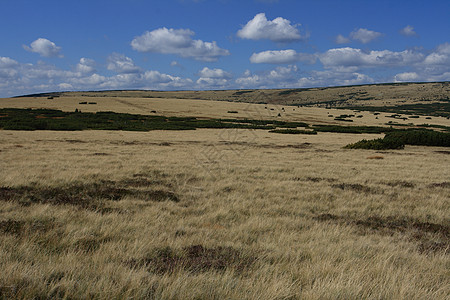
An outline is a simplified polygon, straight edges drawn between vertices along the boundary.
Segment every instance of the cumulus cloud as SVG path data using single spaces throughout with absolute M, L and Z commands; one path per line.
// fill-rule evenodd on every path
M 364 28 L 360 28 L 350 33 L 350 37 L 354 40 L 360 41 L 361 43 L 365 44 L 370 42 L 381 36 L 382 36 L 382 34 L 378 32 L 372 31 Z
M 346 37 L 344 37 L 344 36 L 340 34 L 336 37 L 335 42 L 338 44 L 342 44 L 349 43 L 350 41 L 350 39 Z
M 217 61 L 222 56 L 226 56 L 230 54 L 228 50 L 220 48 L 215 41 L 211 42 L 205 42 L 201 40 L 193 40 L 192 37 L 195 33 L 188 29 L 169 29 L 164 27 L 152 31 L 148 31 L 132 40 L 131 45 L 134 50 L 141 52 L 151 52 L 167 54 L 173 54 L 181 56 L 181 57 L 190 58 L 201 61 Z
M 400 34 L 404 35 L 405 36 L 411 37 L 412 36 L 416 36 L 417 34 L 414 30 L 414 28 L 412 26 L 408 25 L 407 26 L 403 28 L 400 30 Z
M 38 39 L 34 41 L 28 46 L 25 45 L 23 46 L 25 50 L 36 53 L 44 57 L 62 57 L 64 56 L 60 53 L 61 51 L 61 47 L 56 46 L 56 44 L 47 39 L 43 38 L 38 38 Z
M 6 84 L 6 80 L 9 79 L 16 77 L 18 75 L 18 71 L 16 69 L 19 65 L 20 64 L 16 61 L 8 57 L 0 57 L 0 77 Z
M 87 58 L 81 58 L 79 62 L 76 67 L 76 71 L 81 73 L 84 74 L 91 74 L 96 72 L 95 64 L 96 66 L 96 64 L 94 60 Z
M 324 86 L 322 85 L 335 86 L 365 84 L 370 84 L 375 82 L 375 80 L 369 76 L 365 74 L 357 72 L 340 72 L 320 71 L 312 72 L 312 76 L 305 81 L 305 78 L 301 78 L 299 81 L 299 85 L 303 87 L 308 86 Z
M 228 87 L 229 83 L 229 81 L 228 79 L 220 78 L 213 78 L 201 77 L 196 81 L 197 87 L 197 88 L 202 89 L 206 89 L 204 88 L 210 89 L 219 88 L 223 88 Z
M 320 55 L 319 58 L 325 68 L 336 67 L 375 67 L 377 66 L 394 67 L 409 65 L 420 62 L 425 57 L 422 53 L 410 50 L 406 50 L 399 52 L 395 52 L 387 50 L 377 51 L 371 51 L 365 52 L 360 49 L 347 47 L 343 48 L 339 48 L 331 49 Z
M 131 68 L 134 64 L 120 55 L 118 57 L 123 59 L 113 60 L 115 62 L 125 61 L 125 64 L 114 64 L 114 70 L 123 72 L 113 76 L 104 76 L 96 73 L 94 66 L 95 62 L 91 59 L 81 58 L 79 63 L 74 69 L 74 71 L 62 70 L 53 65 L 42 62 L 34 64 L 18 62 L 8 57 L 0 57 L 0 97 L 22 94 L 43 92 L 51 90 L 55 91 L 66 90 L 119 89 L 126 88 L 149 89 L 167 90 L 174 89 L 185 89 L 193 87 L 193 81 L 188 78 L 183 78 L 162 73 L 158 71 L 152 70 L 127 73 L 134 68 Z
M 205 67 L 198 72 L 199 78 L 196 82 L 199 88 L 222 88 L 228 86 L 232 77 L 232 74 L 221 69 L 216 68 L 212 69 L 208 68 L 209 67 Z
M 424 63 L 428 65 L 447 65 L 450 69 L 450 43 L 446 43 L 441 45 L 440 45 L 431 53 L 425 58 Z
M 292 42 L 307 38 L 307 36 L 302 36 L 297 28 L 300 25 L 291 25 L 291 22 L 288 20 L 280 17 L 276 18 L 272 21 L 267 19 L 265 13 L 259 13 L 251 20 L 241 29 L 237 32 L 237 36 L 243 39 L 259 40 L 264 39 L 268 39 L 275 42 Z
M 209 78 L 231 78 L 232 76 L 230 73 L 218 68 L 210 69 L 208 67 L 204 67 L 203 69 L 199 71 L 199 75 L 200 77 Z
M 256 63 L 279 64 L 291 64 L 297 62 L 302 61 L 310 63 L 314 63 L 316 59 L 316 55 L 303 53 L 297 53 L 295 50 L 289 49 L 287 50 L 279 50 L 265 51 L 257 53 L 253 53 L 250 59 L 250 63 Z
M 279 87 L 277 88 L 291 87 L 295 85 L 297 80 L 297 75 L 298 69 L 296 65 L 290 65 L 286 67 L 277 67 L 274 69 L 254 74 L 247 70 L 244 74 L 235 81 L 239 88 L 272 88 Z
M 314 71 L 300 70 L 292 64 L 255 72 L 247 70 L 235 79 L 231 73 L 219 68 L 202 67 L 197 73 L 198 78 L 194 80 L 163 73 L 156 70 L 145 70 L 136 66 L 132 59 L 122 54 L 114 53 L 107 58 L 107 63 L 101 71 L 113 70 L 116 74 L 108 76 L 97 73 L 96 67 L 101 68 L 94 60 L 82 57 L 72 70 L 65 70 L 42 61 L 35 63 L 22 63 L 9 57 L 0 57 L 0 97 L 40 92 L 64 90 L 132 89 L 154 89 L 158 90 L 189 89 L 273 88 L 342 85 L 395 81 L 443 81 L 450 80 L 450 43 L 446 43 L 429 50 L 418 48 L 401 51 L 392 51 L 388 50 L 372 51 L 348 47 L 331 49 L 322 53 L 312 54 L 299 53 L 292 49 L 276 51 L 265 51 L 252 55 L 252 63 L 286 63 L 319 59 L 323 69 Z
M 69 91 L 69 90 L 73 89 L 73 86 L 71 84 L 67 83 L 60 83 L 62 84 L 58 84 L 58 88 L 61 90 Z
M 137 73 L 141 72 L 141 68 L 135 65 L 132 59 L 122 54 L 116 53 L 112 53 L 107 59 L 108 64 L 107 65 L 107 69 L 121 74 L 136 73 Z
M 18 66 L 19 64 L 18 62 L 8 57 L 0 57 L 0 69 L 14 67 L 14 66 Z
M 309 76 L 301 77 L 297 82 L 297 86 L 302 87 L 325 86 L 353 85 L 358 84 L 368 84 L 376 82 L 369 76 L 361 73 L 344 70 L 327 70 L 323 71 L 314 71 L 310 72 Z
M 394 76 L 395 83 L 396 82 L 414 81 L 419 79 L 419 75 L 415 72 L 403 72 L 405 73 L 400 73 Z

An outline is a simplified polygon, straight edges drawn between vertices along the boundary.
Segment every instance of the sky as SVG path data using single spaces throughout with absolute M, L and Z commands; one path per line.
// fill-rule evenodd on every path
M 393 82 L 450 81 L 450 0 L 376 0 L 193 0 L 0 0 L 0 98 L 35 93 L 60 91 L 138 89 L 159 90 L 202 90 L 316 87 Z

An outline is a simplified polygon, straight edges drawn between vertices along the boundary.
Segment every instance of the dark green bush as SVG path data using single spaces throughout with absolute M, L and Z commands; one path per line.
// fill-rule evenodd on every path
M 404 144 L 400 141 L 392 140 L 388 140 L 380 138 L 379 139 L 369 140 L 362 140 L 353 144 L 346 145 L 344 148 L 349 149 L 371 149 L 376 150 L 397 149 L 402 149 L 404 148 Z
M 404 148 L 404 145 L 438 146 L 446 147 L 450 147 L 450 133 L 438 132 L 430 130 L 404 130 L 402 131 L 396 131 L 388 132 L 383 139 L 367 140 L 363 140 L 356 143 L 345 146 L 346 149 L 371 149 L 375 150 L 394 149 L 400 149 Z
M 435 146 L 450 147 L 450 133 L 439 132 L 430 130 L 408 130 L 404 131 L 396 131 L 387 133 L 384 139 L 389 140 L 396 140 L 400 141 L 405 144 L 410 145 Z
M 308 130 L 287 129 L 286 129 L 276 129 L 268 131 L 272 133 L 289 134 L 305 134 L 316 135 L 317 133 L 316 131 Z
M 8 109 L 0 109 L 0 129 L 15 130 L 85 130 L 89 129 L 100 130 L 115 130 L 138 131 L 161 130 L 194 130 L 197 128 L 232 128 L 255 129 L 274 129 L 277 127 L 295 128 L 300 127 L 307 127 L 308 124 L 300 122 L 289 122 L 269 120 L 227 119 L 201 119 L 193 117 L 172 117 L 140 115 L 136 115 L 124 113 L 104 112 L 91 113 L 75 112 L 64 112 L 59 110 L 41 109 Z
M 314 125 L 313 127 L 315 131 L 322 132 L 326 132 L 349 133 L 353 133 L 357 134 L 368 133 L 372 133 L 376 134 L 389 132 L 394 130 L 393 129 L 389 127 L 371 126 L 349 126 L 327 125 Z

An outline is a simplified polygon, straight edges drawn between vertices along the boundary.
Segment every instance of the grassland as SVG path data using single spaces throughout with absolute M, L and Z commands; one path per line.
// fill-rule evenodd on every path
M 253 103 L 281 105 L 306 106 L 337 108 L 355 107 L 359 109 L 370 106 L 380 108 L 388 107 L 392 112 L 396 106 L 400 106 L 395 112 L 416 110 L 415 105 L 417 105 L 417 111 L 426 114 L 431 111 L 437 111 L 434 106 L 438 103 L 445 105 L 450 99 L 450 82 L 425 82 L 421 83 L 398 83 L 363 85 L 345 86 L 318 88 L 278 89 L 254 90 L 226 90 L 204 91 L 135 91 L 131 90 L 117 91 L 82 92 L 68 92 L 29 95 L 25 98 L 56 98 L 61 97 L 84 98 L 87 103 L 95 102 L 100 98 L 119 98 L 128 99 L 132 98 L 149 99 L 181 99 L 223 101 L 241 103 Z
M 81 105 L 81 111 L 140 112 L 142 116 L 191 117 L 210 122 L 217 118 L 239 120 L 234 124 L 273 125 L 281 130 L 300 130 L 305 124 L 288 125 L 293 122 L 303 122 L 318 134 L 277 134 L 265 129 L 241 128 L 197 128 L 193 130 L 153 130 L 149 131 L 93 130 L 62 131 L 48 130 L 0 130 L 0 298 L 6 299 L 295 299 L 447 299 L 449 294 L 450 216 L 450 151 L 448 147 L 405 146 L 402 150 L 343 149 L 344 145 L 383 137 L 383 131 L 391 130 L 389 113 L 360 112 L 364 117 L 349 117 L 354 112 L 320 108 L 297 108 L 284 106 L 195 100 L 104 97 L 89 99 L 62 95 L 58 98 L 39 97 L 0 100 L 0 107 L 60 109 L 71 114 L 85 101 L 98 103 Z M 450 121 L 442 117 L 428 119 L 427 129 L 446 131 Z M 424 123 L 424 117 L 395 121 L 408 126 L 392 126 L 399 129 L 415 128 Z M 347 114 L 355 127 L 335 121 L 330 115 Z M 340 132 L 328 132 L 340 126 Z

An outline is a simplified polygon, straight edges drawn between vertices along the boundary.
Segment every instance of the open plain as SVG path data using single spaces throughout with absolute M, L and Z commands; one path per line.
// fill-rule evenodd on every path
M 447 299 L 450 293 L 449 275 L 450 261 L 450 151 L 448 147 L 407 146 L 401 150 L 382 150 L 342 149 L 345 145 L 364 139 L 380 138 L 383 134 L 359 134 L 319 132 L 315 135 L 279 134 L 259 129 L 217 129 L 175 130 L 155 130 L 146 132 L 101 130 L 67 131 L 38 130 L 34 131 L 0 130 L 0 279 L 0 298 L 131 299 Z M 88 96 L 76 93 L 53 98 L 35 97 L 0 99 L 0 108 L 44 108 L 88 112 L 106 111 L 150 115 L 209 118 L 269 119 L 320 124 L 343 125 L 333 117 L 344 114 L 355 114 L 350 125 L 414 127 L 424 123 L 449 128 L 450 120 L 442 116 L 421 115 L 417 118 L 393 119 L 390 112 L 355 111 L 335 108 L 288 106 L 284 103 L 250 103 L 193 99 L 126 97 L 122 95 Z

